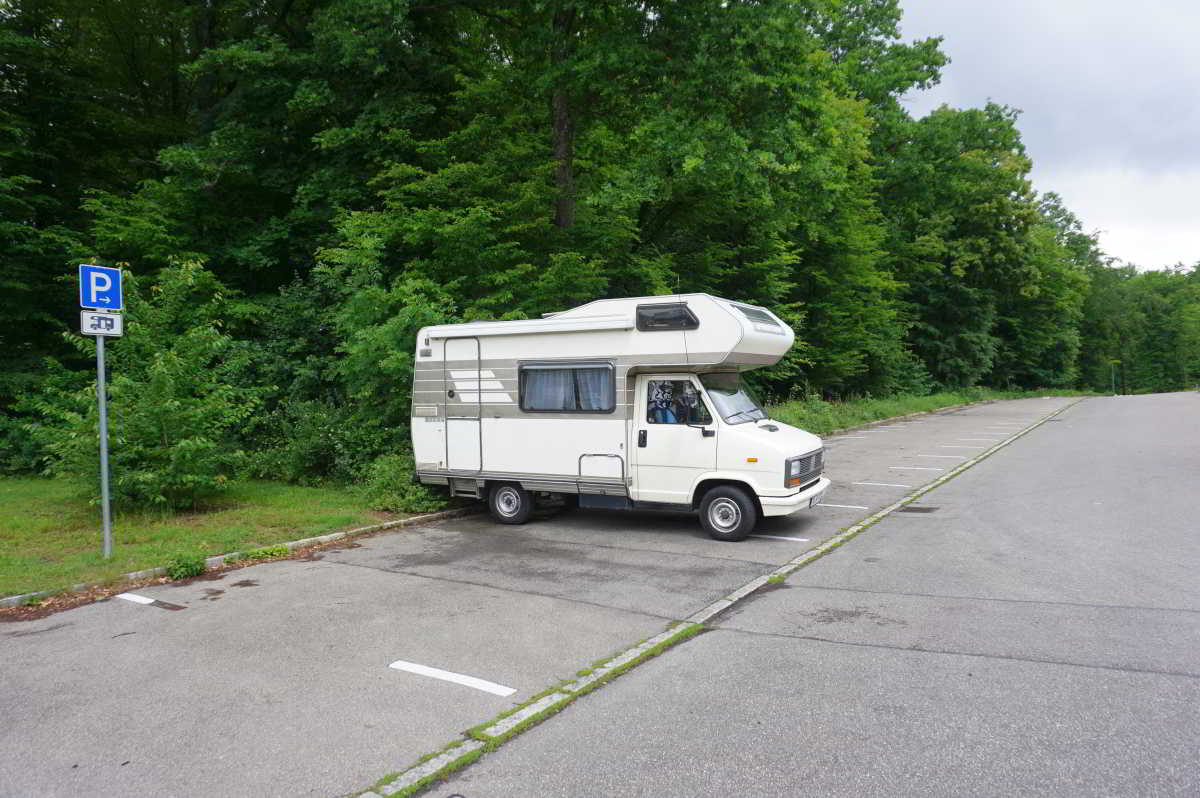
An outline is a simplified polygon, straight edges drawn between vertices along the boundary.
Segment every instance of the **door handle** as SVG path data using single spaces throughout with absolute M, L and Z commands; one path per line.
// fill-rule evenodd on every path
M 647 445 L 647 431 L 643 429 L 638 431 L 638 448 L 645 448 Z

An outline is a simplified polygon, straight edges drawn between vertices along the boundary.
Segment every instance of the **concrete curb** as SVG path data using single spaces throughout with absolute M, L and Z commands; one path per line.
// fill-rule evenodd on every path
M 365 798 L 372 796 L 390 796 L 412 788 L 442 770 L 454 764 L 463 757 L 474 753 L 484 746 L 484 742 L 463 738 L 458 743 L 441 754 L 423 763 L 404 772 L 399 778 L 375 792 L 364 793 Z
M 481 511 L 478 507 L 464 507 L 416 516 L 319 536 L 272 545 L 284 545 L 291 551 L 331 542 L 363 534 L 477 513 Z M 136 581 L 164 576 L 168 573 L 165 566 L 122 574 L 114 580 L 104 580 L 77 584 L 65 589 L 41 591 L 0 598 L 0 608 L 14 607 L 33 599 L 38 599 L 67 592 L 80 592 L 117 581 Z M 244 552 L 231 552 L 205 559 L 206 570 L 224 564 L 228 558 L 237 559 L 244 556 Z
M 580 696 L 652 657 L 657 646 L 665 650 L 688 639 L 719 614 L 752 596 L 766 585 L 777 582 L 826 555 L 905 505 L 912 502 L 1081 402 L 1085 397 L 1079 397 L 956 467 L 928 484 L 914 490 L 899 500 L 796 557 L 784 565 L 754 579 L 660 634 L 622 651 L 585 676 L 563 684 L 468 734 L 453 741 L 439 755 L 403 770 L 391 783 L 358 794 L 359 798 L 399 795 L 403 798 L 417 794 L 569 705 Z M 986 400 L 913 414 L 918 415 L 1004 400 Z

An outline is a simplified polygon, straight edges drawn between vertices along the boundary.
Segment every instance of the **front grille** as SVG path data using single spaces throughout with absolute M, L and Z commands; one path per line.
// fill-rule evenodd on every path
M 799 472 L 786 478 L 789 486 L 793 486 L 810 482 L 821 475 L 823 468 L 823 448 L 799 459 Z

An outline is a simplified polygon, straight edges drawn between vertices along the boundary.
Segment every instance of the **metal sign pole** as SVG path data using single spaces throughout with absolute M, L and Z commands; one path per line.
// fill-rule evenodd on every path
M 102 504 L 104 535 L 104 559 L 112 557 L 112 532 L 109 483 L 107 397 L 104 351 L 104 336 L 120 337 L 123 333 L 123 316 L 117 312 L 124 309 L 122 286 L 122 272 L 119 268 L 99 266 L 94 264 L 79 264 L 79 296 L 81 311 L 81 333 L 95 337 L 97 364 L 97 394 L 99 417 Z
M 104 559 L 110 558 L 112 553 L 112 536 L 109 489 L 108 444 L 106 389 L 104 349 L 104 335 L 95 335 L 97 362 L 97 392 L 99 413 L 100 456 L 103 523 L 104 529 Z

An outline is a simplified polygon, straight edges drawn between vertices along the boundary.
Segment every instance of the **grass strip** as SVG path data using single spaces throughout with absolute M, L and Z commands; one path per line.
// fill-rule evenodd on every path
M 1003 391 L 980 388 L 972 388 L 951 392 L 943 392 L 927 395 L 900 395 L 878 398 L 863 398 L 832 402 L 817 398 L 788 401 L 768 408 L 771 418 L 796 426 L 818 435 L 825 435 L 878 421 L 912 414 L 928 412 L 979 402 L 1044 397 L 1092 396 L 1096 394 L 1063 389 L 1028 391 Z
M 114 519 L 114 554 L 108 561 L 102 557 L 102 534 L 99 509 L 73 494 L 74 488 L 62 481 L 42 478 L 0 477 L 0 504 L 7 510 L 0 518 L 0 596 L 59 590 L 75 585 L 121 579 L 126 573 L 164 567 L 179 557 L 208 557 L 236 551 L 268 559 L 285 542 L 400 517 L 373 512 L 355 491 L 343 488 L 312 488 L 265 482 L 246 482 L 233 486 L 220 502 L 198 512 L 171 514 L 155 511 L 117 512 Z

